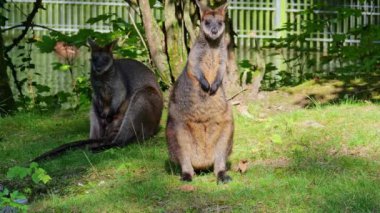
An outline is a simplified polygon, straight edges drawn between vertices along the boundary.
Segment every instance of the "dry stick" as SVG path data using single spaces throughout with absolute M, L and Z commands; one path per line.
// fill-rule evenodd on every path
M 98 177 L 100 176 L 98 172 L 96 167 L 92 164 L 86 153 L 83 151 L 82 151 L 90 165 L 94 170 Z
M 227 100 L 227 101 L 231 101 L 232 100 L 242 93 L 248 90 L 246 87 L 245 89 L 243 89 L 237 93 L 233 95 L 233 96 L 228 99 Z
M 129 13 L 128 13 L 133 26 L 134 26 L 134 27 L 138 34 L 147 52 L 149 53 L 149 50 L 146 44 L 144 39 L 136 25 L 136 24 L 131 14 Z M 151 62 L 150 54 L 147 55 L 149 55 L 149 59 Z
M 140 152 L 141 153 L 143 157 L 143 161 L 145 165 L 145 168 L 147 168 L 147 165 L 145 156 L 141 147 L 141 144 L 139 139 L 138 138 L 138 137 L 134 124 L 130 118 L 131 125 L 132 123 L 132 128 L 136 137 L 136 138 Z

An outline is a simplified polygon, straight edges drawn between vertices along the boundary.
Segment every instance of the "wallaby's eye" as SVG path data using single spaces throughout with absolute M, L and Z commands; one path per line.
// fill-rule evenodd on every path
M 218 25 L 221 26 L 222 26 L 223 23 L 222 22 L 218 22 Z
M 209 26 L 210 25 L 210 21 L 206 20 L 205 23 L 206 26 Z

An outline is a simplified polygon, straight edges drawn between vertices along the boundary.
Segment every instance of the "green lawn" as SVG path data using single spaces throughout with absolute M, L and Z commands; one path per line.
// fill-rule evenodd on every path
M 252 115 L 250 118 L 241 116 L 235 108 L 235 122 L 234 151 L 230 158 L 231 165 L 230 174 L 234 181 L 225 185 L 217 185 L 213 172 L 198 174 L 191 183 L 184 183 L 179 180 L 179 169 L 169 163 L 164 132 L 165 115 L 162 121 L 162 128 L 157 136 L 147 141 L 135 143 L 124 148 L 111 149 L 100 153 L 74 151 L 40 164 L 53 178 L 46 188 L 34 193 L 30 207 L 30 212 L 220 212 L 255 212 L 380 212 L 380 106 L 375 104 L 348 102 L 336 105 L 317 106 L 313 108 L 262 114 L 262 105 L 249 105 L 248 112 Z M 21 165 L 42 153 L 60 144 L 88 137 L 88 111 L 84 109 L 74 113 L 65 112 L 48 114 L 28 113 L 20 113 L 13 117 L 0 119 L 0 182 L 5 182 L 11 186 L 16 184 L 5 180 L 5 174 L 8 168 L 17 165 Z M 245 174 L 241 174 L 236 171 L 239 160 L 248 160 L 249 168 Z M 188 185 L 193 186 L 192 190 L 183 190 L 184 185 Z

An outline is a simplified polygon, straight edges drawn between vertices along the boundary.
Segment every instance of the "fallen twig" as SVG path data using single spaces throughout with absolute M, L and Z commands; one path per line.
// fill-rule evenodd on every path
M 232 100 L 238 96 L 242 93 L 248 90 L 246 87 L 245 89 L 243 89 L 237 93 L 233 95 L 233 96 L 228 99 L 227 100 L 227 101 L 231 101 Z

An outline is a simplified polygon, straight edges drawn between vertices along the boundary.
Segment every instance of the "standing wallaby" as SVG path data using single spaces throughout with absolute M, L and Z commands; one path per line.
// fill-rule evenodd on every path
M 207 7 L 203 6 L 197 1 L 201 15 L 201 27 L 200 34 L 190 52 L 186 67 L 177 80 L 170 95 L 169 110 L 166 133 L 170 158 L 174 162 L 180 164 L 182 172 L 181 176 L 181 180 L 186 181 L 191 181 L 194 174 L 194 169 L 205 169 L 214 166 L 214 172 L 217 177 L 217 183 L 225 183 L 232 180 L 226 173 L 227 168 L 226 163 L 228 157 L 232 150 L 233 137 L 234 127 L 231 107 L 226 99 L 222 83 L 223 77 L 226 71 L 227 55 L 226 45 L 224 41 L 225 17 L 227 3 L 213 10 Z
M 163 100 L 161 92 L 155 76 L 146 66 L 137 61 L 129 59 L 113 59 L 112 51 L 115 41 L 103 47 L 99 46 L 89 38 L 88 43 L 91 49 L 91 72 L 90 77 L 93 90 L 92 103 L 92 107 L 90 113 L 90 139 L 65 144 L 38 157 L 34 161 L 57 155 L 69 149 L 76 148 L 87 148 L 94 150 L 109 148 L 115 146 L 121 146 L 125 145 L 134 139 L 143 139 L 153 136 L 158 130 L 163 107 Z

